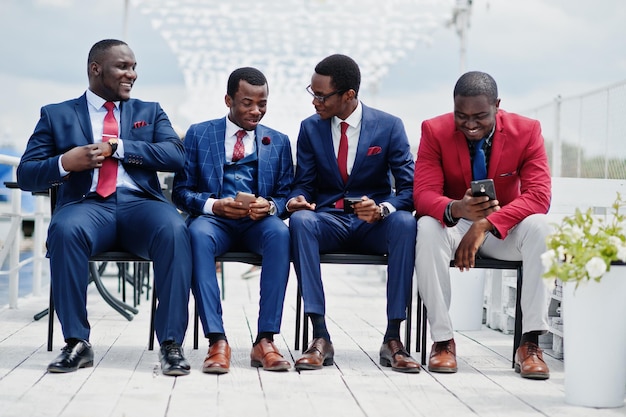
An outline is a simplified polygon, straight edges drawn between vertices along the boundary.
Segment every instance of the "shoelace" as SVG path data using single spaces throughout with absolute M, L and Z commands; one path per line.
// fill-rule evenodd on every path
M 182 348 L 175 344 L 173 343 L 166 346 L 166 349 L 168 356 L 175 356 L 178 358 L 182 358 Z
M 527 344 L 528 348 L 527 352 L 529 356 L 533 355 L 534 356 L 538 356 L 539 350 L 539 346 L 533 343 L 529 343 Z
M 451 344 L 447 342 L 437 342 L 435 348 L 435 350 L 437 353 L 445 351 L 452 353 Z

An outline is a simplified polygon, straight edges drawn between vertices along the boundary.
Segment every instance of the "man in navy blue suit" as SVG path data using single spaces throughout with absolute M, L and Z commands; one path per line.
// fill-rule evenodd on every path
M 301 124 L 297 145 L 297 162 L 296 175 L 286 210 L 291 211 L 290 226 L 294 263 L 304 302 L 304 311 L 313 324 L 313 341 L 295 365 L 298 370 L 318 369 L 333 364 L 334 349 L 325 323 L 325 301 L 320 266 L 320 253 L 340 251 L 388 255 L 387 306 L 387 328 L 380 351 L 380 364 L 399 372 L 414 373 L 420 372 L 420 364 L 408 354 L 400 340 L 400 324 L 406 317 L 406 307 L 411 299 L 416 221 L 411 213 L 413 209 L 412 190 L 414 163 L 402 121 L 398 118 L 367 106 L 359 102 L 360 70 L 355 61 L 344 55 L 331 55 L 318 63 L 307 90 L 313 97 L 316 114 L 304 120 Z
M 281 219 L 293 178 L 293 163 L 290 142 L 286 135 L 259 124 L 267 109 L 268 84 L 264 75 L 255 68 L 246 67 L 233 70 L 228 80 L 225 104 L 230 109 L 226 117 L 191 125 L 185 137 L 186 160 L 184 170 L 176 173 L 172 199 L 178 207 L 190 215 L 187 221 L 191 237 L 193 265 L 192 289 L 196 298 L 205 335 L 209 341 L 209 349 L 202 368 L 205 373 L 221 374 L 229 371 L 231 352 L 224 329 L 219 291 L 214 258 L 230 250 L 246 250 L 262 255 L 258 328 L 258 333 L 250 355 L 252 366 L 271 371 L 284 371 L 292 367 L 275 346 L 273 336 L 280 331 L 284 298 L 289 274 L 290 250 L 289 230 Z M 246 193 L 248 197 L 237 197 L 239 192 Z
M 188 322 L 188 306 L 191 277 L 191 251 L 188 231 L 181 216 L 162 194 L 157 171 L 174 171 L 183 167 L 184 149 L 167 116 L 158 103 L 130 99 L 130 93 L 137 77 L 135 56 L 127 44 L 118 40 L 104 40 L 92 45 L 88 58 L 89 88 L 80 98 L 42 107 L 40 117 L 16 172 L 20 189 L 31 191 L 57 187 L 57 201 L 49 228 L 47 243 L 51 269 L 51 283 L 54 301 L 66 343 L 61 353 L 48 367 L 49 372 L 62 373 L 92 366 L 94 354 L 89 340 L 90 332 L 86 306 L 87 288 L 89 282 L 88 261 L 90 256 L 113 249 L 127 251 L 153 261 L 156 293 L 159 301 L 155 319 L 156 332 L 160 345 L 159 355 L 163 374 L 175 376 L 188 375 L 190 368 L 181 346 Z

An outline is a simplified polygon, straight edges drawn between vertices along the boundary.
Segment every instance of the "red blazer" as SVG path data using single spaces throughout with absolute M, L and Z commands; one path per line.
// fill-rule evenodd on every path
M 508 231 L 529 215 L 537 213 L 548 213 L 551 197 L 551 179 L 546 152 L 539 122 L 499 109 L 496 115 L 496 125 L 488 165 L 487 177 L 494 180 L 497 198 L 502 209 L 488 216 L 489 221 L 496 227 L 502 238 L 507 237 Z M 444 211 L 449 201 L 462 199 L 472 180 L 472 171 L 469 151 L 465 136 L 455 128 L 453 113 L 448 113 L 423 122 L 421 140 L 419 145 L 415 167 L 413 195 L 417 216 L 427 215 L 437 219 L 444 225 Z

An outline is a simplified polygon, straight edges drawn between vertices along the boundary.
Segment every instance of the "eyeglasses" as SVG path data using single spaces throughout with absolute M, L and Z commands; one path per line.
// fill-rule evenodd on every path
M 348 90 L 338 90 L 323 96 L 317 95 L 315 94 L 311 88 L 311 85 L 310 85 L 306 87 L 306 91 L 312 96 L 314 100 L 316 100 L 320 103 L 324 103 L 326 99 L 327 99 L 334 95 L 338 94 L 342 94 L 346 92 Z

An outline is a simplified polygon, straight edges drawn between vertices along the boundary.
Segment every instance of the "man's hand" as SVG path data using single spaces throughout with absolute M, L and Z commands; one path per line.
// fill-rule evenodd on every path
M 315 211 L 316 203 L 309 203 L 303 195 L 300 195 L 295 198 L 290 199 L 287 204 L 287 211 L 292 212 L 300 210 L 310 210 Z
M 249 215 L 249 209 L 243 206 L 243 202 L 239 201 L 235 201 L 231 196 L 226 198 L 218 199 L 214 202 L 212 209 L 213 213 L 218 216 L 227 218 L 232 219 L 240 219 L 245 217 Z
M 360 202 L 353 204 L 354 213 L 356 214 L 358 218 L 368 223 L 373 223 L 381 220 L 381 210 L 374 200 L 370 199 L 366 196 L 362 196 Z
M 74 172 L 78 172 L 101 167 L 104 160 L 107 154 L 110 155 L 111 145 L 104 143 L 96 143 L 73 148 L 66 152 L 61 157 L 61 163 L 65 171 Z
M 248 214 L 251 219 L 256 221 L 266 217 L 269 215 L 270 205 L 269 201 L 262 197 L 258 197 L 255 202 L 250 203 L 249 208 Z
M 455 266 L 462 271 L 475 267 L 475 258 L 478 251 L 486 237 L 487 233 L 493 229 L 493 225 L 486 219 L 481 219 L 480 221 L 474 222 L 462 239 L 457 248 L 455 255 Z
M 463 218 L 475 222 L 485 218 L 490 214 L 499 210 L 500 210 L 499 201 L 497 200 L 489 200 L 489 197 L 483 196 L 474 197 L 472 194 L 471 189 L 468 188 L 462 200 L 457 200 L 453 202 L 451 209 L 451 213 L 454 218 Z

